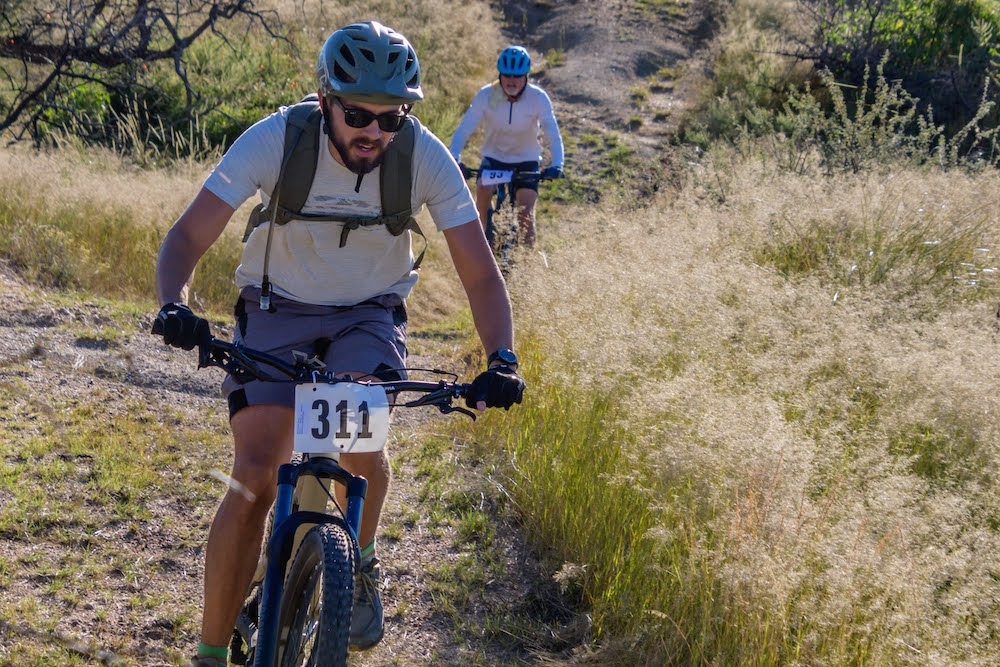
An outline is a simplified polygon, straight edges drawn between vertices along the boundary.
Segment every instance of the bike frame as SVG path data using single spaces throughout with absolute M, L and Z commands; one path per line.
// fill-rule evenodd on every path
M 338 453 L 304 454 L 301 462 L 280 464 L 271 532 L 264 547 L 266 563 L 261 583 L 253 663 L 255 667 L 271 667 L 277 657 L 280 603 L 284 589 L 286 570 L 305 527 L 323 524 L 339 524 L 351 540 L 355 563 L 360 562 L 359 535 L 368 482 L 364 477 L 352 474 L 340 465 Z M 209 344 L 199 347 L 199 368 L 214 366 L 223 369 L 239 382 L 255 379 L 263 381 L 291 381 L 297 384 L 313 382 L 355 382 L 349 378 L 339 378 L 301 359 L 294 366 L 270 355 L 233 343 L 213 339 Z M 464 396 L 469 386 L 441 380 L 437 382 L 410 380 L 371 383 L 382 387 L 388 396 L 408 392 L 422 392 L 422 396 L 409 401 L 392 403 L 398 407 L 437 406 L 442 413 L 460 412 L 475 419 L 475 414 L 465 408 L 452 406 L 452 399 Z M 346 491 L 346 506 L 343 517 L 326 513 L 330 491 L 325 482 L 339 483 Z M 249 647 L 254 629 L 241 620 L 247 615 L 242 612 L 236 630 Z M 273 377 L 262 370 L 263 365 L 278 371 L 282 377 Z M 312 477 L 315 487 L 300 483 Z M 299 507 L 293 511 L 297 498 Z
M 515 224 L 517 224 L 517 218 L 518 214 L 516 200 L 516 191 L 530 183 L 550 180 L 538 171 L 522 171 L 516 170 L 496 170 L 500 171 L 513 171 L 510 182 L 496 185 L 494 194 L 491 198 L 491 203 L 484 226 L 484 232 L 491 247 L 493 246 L 495 233 L 494 214 L 500 211 L 505 201 L 509 200 L 511 209 L 515 217 Z M 466 173 L 477 178 L 477 182 L 483 170 L 479 168 L 468 168 Z

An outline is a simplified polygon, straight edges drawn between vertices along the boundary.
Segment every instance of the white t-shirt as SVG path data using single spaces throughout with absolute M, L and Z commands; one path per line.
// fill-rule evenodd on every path
M 339 247 L 343 223 L 293 220 L 276 227 L 272 235 L 268 273 L 275 293 L 297 301 L 322 305 L 353 305 L 380 295 L 397 294 L 406 299 L 418 278 L 414 270 L 411 233 L 393 237 L 384 225 L 365 226 L 349 232 L 345 246 Z M 284 136 L 288 107 L 283 107 L 246 130 L 233 144 L 205 182 L 205 187 L 235 209 L 257 192 L 266 207 L 277 180 L 284 147 Z M 414 217 L 426 205 L 437 230 L 441 231 L 478 220 L 471 192 L 447 149 L 435 135 L 422 126 L 415 136 L 411 198 Z M 376 216 L 381 212 L 380 167 L 365 175 L 359 192 L 354 192 L 358 176 L 336 161 L 329 150 L 321 149 L 314 180 L 302 213 L 325 215 Z M 267 233 L 270 224 L 265 222 L 251 232 L 235 275 L 237 287 L 261 286 Z
M 517 101 L 510 102 L 498 81 L 483 87 L 477 92 L 451 140 L 450 151 L 457 161 L 467 141 L 481 122 L 485 126 L 481 155 L 506 163 L 541 162 L 541 145 L 539 141 L 539 128 L 544 133 L 550 153 L 549 166 L 562 167 L 564 159 L 563 143 L 550 98 L 540 87 L 529 83 Z

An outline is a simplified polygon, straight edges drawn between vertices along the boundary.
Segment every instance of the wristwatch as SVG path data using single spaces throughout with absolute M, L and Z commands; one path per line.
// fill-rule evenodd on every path
M 488 367 L 492 366 L 493 363 L 498 361 L 507 366 L 514 367 L 518 365 L 518 357 L 511 349 L 501 348 L 489 355 L 487 362 Z

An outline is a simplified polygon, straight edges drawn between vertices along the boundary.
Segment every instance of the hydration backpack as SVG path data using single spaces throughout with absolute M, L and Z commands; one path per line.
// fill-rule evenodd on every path
M 386 148 L 380 168 L 380 191 L 382 215 L 376 217 L 306 214 L 301 212 L 309 193 L 315 174 L 324 135 L 322 129 L 322 111 L 316 94 L 312 94 L 290 108 L 286 120 L 284 151 L 278 179 L 269 201 L 270 209 L 259 203 L 250 214 L 243 237 L 245 243 L 255 227 L 265 222 L 282 225 L 294 220 L 342 222 L 344 226 L 340 239 L 340 248 L 345 246 L 349 232 L 363 226 L 384 225 L 393 236 L 399 236 L 409 229 L 424 238 L 424 246 L 414 264 L 414 269 L 418 269 L 427 248 L 427 240 L 412 214 L 411 201 L 413 147 L 419 123 L 415 117 L 409 115 L 406 122 Z

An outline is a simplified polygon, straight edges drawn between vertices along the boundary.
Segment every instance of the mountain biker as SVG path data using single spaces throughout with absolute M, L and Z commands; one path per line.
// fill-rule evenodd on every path
M 406 299 L 417 279 L 409 234 L 392 235 L 387 224 L 348 227 L 346 223 L 293 218 L 283 225 L 261 224 L 250 233 L 235 275 L 239 295 L 234 340 L 293 362 L 293 350 L 319 356 L 332 371 L 357 377 L 373 373 L 384 379 L 398 379 L 406 358 Z M 417 55 L 405 37 L 376 21 L 348 25 L 332 33 L 321 50 L 317 70 L 324 135 L 309 196 L 300 214 L 380 215 L 380 164 L 415 102 L 423 99 Z M 290 459 L 293 439 L 293 384 L 252 381 L 241 385 L 228 376 L 221 387 L 228 400 L 235 455 L 231 476 L 251 493 L 227 491 L 211 526 L 206 552 L 202 636 L 192 666 L 226 665 L 232 630 L 256 567 L 265 518 L 275 496 L 277 467 Z M 437 229 L 443 233 L 455 268 L 465 289 L 480 339 L 489 355 L 486 370 L 476 377 L 468 404 L 479 409 L 510 406 L 521 401 L 524 383 L 517 372 L 511 308 L 504 282 L 478 224 L 469 188 L 441 140 L 417 123 L 412 160 L 412 211 L 427 206 Z M 156 326 L 167 344 L 189 350 L 210 340 L 209 323 L 184 305 L 195 267 L 243 202 L 257 192 L 266 207 L 281 173 L 287 106 L 245 130 L 225 154 L 192 202 L 171 227 L 160 246 L 156 272 L 157 294 L 162 305 Z M 370 480 L 359 541 L 362 553 L 351 632 L 352 648 L 369 648 L 382 640 L 383 620 L 375 542 L 379 517 L 389 484 L 390 470 L 385 451 L 372 454 L 342 454 L 342 466 Z
M 540 128 L 545 136 L 550 154 L 550 165 L 542 174 L 548 178 L 560 178 L 563 174 L 564 149 L 560 132 L 550 99 L 541 87 L 527 82 L 531 66 L 530 55 L 523 46 L 513 45 L 502 50 L 497 61 L 498 80 L 484 86 L 476 94 L 451 139 L 450 151 L 466 176 L 467 168 L 461 161 L 461 153 L 467 142 L 481 122 L 484 126 L 481 169 L 537 171 L 541 160 L 541 147 L 538 136 Z M 529 248 L 535 244 L 534 207 L 537 197 L 537 182 L 520 187 L 517 191 L 519 234 Z M 480 219 L 484 225 L 495 186 L 485 186 L 477 182 L 476 203 Z

